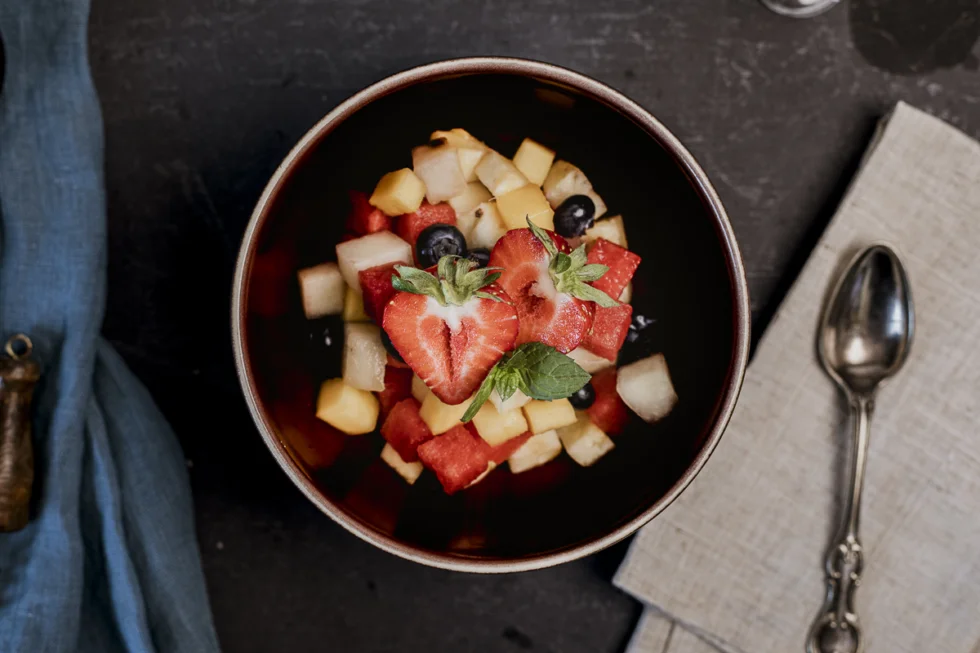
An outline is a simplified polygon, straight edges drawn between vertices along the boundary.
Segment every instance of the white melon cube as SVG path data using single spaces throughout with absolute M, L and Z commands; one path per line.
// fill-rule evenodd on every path
M 464 214 L 457 219 L 457 226 L 463 234 L 470 248 L 483 247 L 491 250 L 495 243 L 506 233 L 507 229 L 499 212 L 495 202 L 484 202 L 470 212 Z
M 595 219 L 605 214 L 607 208 L 600 196 L 596 193 L 588 179 L 580 169 L 566 161 L 558 160 L 553 164 L 543 184 L 543 190 L 552 207 L 557 209 L 560 204 L 573 195 L 586 195 L 595 203 Z
M 386 443 L 381 453 L 381 459 L 387 464 L 410 485 L 413 485 L 423 471 L 423 466 L 421 462 L 405 462 L 394 448 L 389 444 Z
M 477 181 L 476 167 L 488 149 L 486 145 L 462 129 L 456 128 L 449 131 L 436 131 L 429 137 L 433 140 L 445 139 L 447 145 L 456 150 L 460 167 L 466 181 L 471 182 Z
M 473 182 L 468 184 L 463 192 L 449 199 L 448 202 L 455 212 L 457 217 L 467 213 L 478 207 L 481 203 L 488 202 L 492 197 L 491 193 L 479 182 Z
M 584 242 L 590 245 L 598 239 L 602 238 L 620 246 L 628 249 L 626 233 L 622 216 L 617 216 L 619 215 L 596 221 L 592 228 L 588 229 L 585 233 L 582 238 Z
M 412 266 L 413 256 L 411 245 L 390 231 L 381 231 L 341 243 L 335 247 L 340 271 L 348 286 L 361 293 L 358 273 L 363 270 L 390 263 L 401 263 Z
M 523 175 L 527 178 L 529 182 L 540 187 L 546 178 L 554 160 L 556 152 L 529 138 L 525 138 L 513 158 L 514 164 Z
M 590 374 L 594 374 L 606 368 L 614 366 L 614 362 L 599 356 L 581 347 L 579 347 L 566 354 L 573 360 L 584 370 Z
M 522 408 L 526 404 L 532 399 L 519 390 L 517 390 L 505 401 L 502 400 L 496 389 L 492 391 L 489 399 L 500 413 L 506 413 L 510 411 Z
M 384 379 L 387 354 L 381 339 L 380 327 L 368 323 L 346 322 L 345 327 L 345 337 L 342 364 L 342 374 L 345 384 L 356 389 L 381 392 L 385 389 Z
M 502 413 L 497 410 L 491 402 L 483 405 L 472 420 L 473 424 L 481 438 L 492 446 L 497 446 L 528 431 L 528 424 L 521 410 L 517 409 Z
M 420 206 L 426 191 L 425 185 L 411 169 L 403 168 L 383 176 L 369 199 L 370 204 L 382 210 L 386 215 L 395 216 L 416 211 Z
M 414 173 L 421 179 L 425 186 L 425 195 L 429 202 L 433 204 L 442 202 L 463 193 L 466 189 L 467 183 L 462 172 L 456 150 L 445 145 L 435 147 L 424 145 L 412 149 L 413 169 Z
M 431 392 L 422 379 L 416 375 L 413 375 L 411 387 L 411 395 L 421 404 L 425 399 L 427 395 Z
M 486 153 L 476 168 L 476 175 L 480 181 L 493 195 L 498 197 L 528 184 L 527 180 L 511 161 L 496 152 L 491 150 Z
M 304 314 L 309 320 L 329 315 L 339 314 L 343 312 L 347 286 L 337 264 L 331 262 L 300 270 L 297 274 L 299 283 Z
M 588 414 L 583 411 L 577 411 L 577 420 L 574 424 L 558 429 L 558 435 L 566 451 L 573 460 L 581 466 L 588 467 L 614 448 L 614 443 L 603 431 L 590 420 Z
M 563 448 L 557 431 L 553 430 L 531 436 L 516 452 L 514 452 L 508 460 L 511 472 L 517 474 L 544 465 L 560 455 Z
M 620 368 L 617 373 L 617 391 L 626 405 L 647 422 L 656 422 L 669 414 L 678 401 L 678 397 L 673 386 L 663 354 L 657 354 Z
M 535 225 L 548 230 L 554 230 L 554 212 L 540 188 L 529 184 L 497 197 L 497 207 L 505 225 L 509 229 L 527 228 L 527 220 L 530 219 Z

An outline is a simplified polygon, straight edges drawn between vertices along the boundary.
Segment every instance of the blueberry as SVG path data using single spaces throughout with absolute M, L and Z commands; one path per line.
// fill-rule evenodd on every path
M 489 266 L 490 252 L 487 248 L 477 248 L 469 250 L 466 257 L 477 263 L 478 267 L 482 268 Z
M 573 407 L 580 410 L 584 410 L 592 406 L 596 398 L 595 390 L 590 382 L 585 385 L 569 397 L 569 401 Z
M 585 231 L 594 225 L 596 208 L 592 199 L 584 195 L 572 195 L 560 204 L 555 213 L 554 217 L 555 231 L 560 235 L 566 237 L 577 237 L 583 235 Z
M 442 224 L 434 224 L 424 229 L 418 237 L 415 246 L 416 260 L 423 269 L 437 264 L 442 257 L 447 255 L 464 256 L 466 251 L 466 244 L 462 233 L 454 226 Z
M 634 343 L 639 340 L 642 331 L 655 322 L 655 320 L 644 316 L 641 314 L 634 314 L 630 325 L 628 331 L 626 339 L 627 343 Z
M 384 347 L 389 354 L 398 361 L 404 363 L 404 360 L 393 344 L 389 336 L 386 331 L 382 328 L 381 333 L 382 342 Z

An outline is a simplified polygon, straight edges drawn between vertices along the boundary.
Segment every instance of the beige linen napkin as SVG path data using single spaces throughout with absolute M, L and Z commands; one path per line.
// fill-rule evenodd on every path
M 880 240 L 894 246 L 907 266 L 915 302 L 917 330 L 910 361 L 897 377 L 881 390 L 873 422 L 861 533 L 866 552 L 865 574 L 856 596 L 868 653 L 972 653 L 980 647 L 980 146 L 949 125 L 901 103 L 883 123 L 855 182 L 758 347 L 733 419 L 715 454 L 686 493 L 637 536 L 615 582 L 649 605 L 631 645 L 632 653 L 705 653 L 719 648 L 746 653 L 802 652 L 807 631 L 824 599 L 822 559 L 836 525 L 836 472 L 848 430 L 836 389 L 816 361 L 814 343 L 822 300 L 839 265 L 861 247 Z

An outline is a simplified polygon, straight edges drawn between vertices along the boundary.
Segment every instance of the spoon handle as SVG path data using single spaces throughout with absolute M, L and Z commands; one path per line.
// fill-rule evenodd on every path
M 851 397 L 850 404 L 854 431 L 849 456 L 850 481 L 843 505 L 842 524 L 825 561 L 827 592 L 822 609 L 811 629 L 806 653 L 859 653 L 862 648 L 859 621 L 854 608 L 854 593 L 860 582 L 863 569 L 863 551 L 858 535 L 860 510 L 870 432 L 870 422 L 873 409 L 873 399 L 869 397 Z

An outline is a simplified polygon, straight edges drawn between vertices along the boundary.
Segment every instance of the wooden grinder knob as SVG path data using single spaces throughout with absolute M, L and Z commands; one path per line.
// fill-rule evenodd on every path
M 34 466 L 31 427 L 31 404 L 34 389 L 40 376 L 40 368 L 37 362 L 30 357 L 33 347 L 28 336 L 17 334 L 8 341 L 5 348 L 6 356 L 0 356 L 0 532 L 18 531 L 27 525 L 30 500 L 34 476 Z

